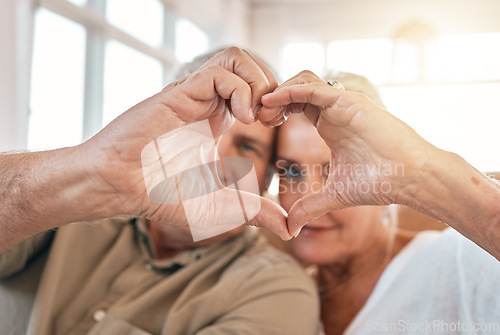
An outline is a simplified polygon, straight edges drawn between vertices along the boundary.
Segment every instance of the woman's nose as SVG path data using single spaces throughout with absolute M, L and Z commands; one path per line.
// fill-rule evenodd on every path
M 304 180 L 305 185 L 303 187 L 299 188 L 299 190 L 302 196 L 304 196 L 311 193 L 319 192 L 323 187 L 323 178 L 320 174 L 316 173 L 311 173 L 313 174 L 308 175 Z

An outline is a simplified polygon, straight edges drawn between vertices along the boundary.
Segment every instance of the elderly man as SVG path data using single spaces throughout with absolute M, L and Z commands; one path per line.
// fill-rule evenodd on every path
M 9 288 L 9 296 L 2 300 L 3 317 L 14 314 L 10 320 L 2 320 L 3 332 L 23 332 L 28 321 L 18 318 L 23 312 L 10 297 L 31 290 L 34 298 L 27 328 L 29 334 L 307 334 L 315 333 L 319 316 L 316 291 L 312 282 L 292 259 L 268 246 L 252 227 L 240 226 L 221 234 L 194 243 L 191 232 L 212 225 L 218 207 L 227 206 L 227 213 L 232 213 L 231 204 L 221 202 L 221 198 L 210 198 L 214 206 L 199 206 L 201 226 L 187 227 L 188 207 L 184 204 L 168 204 L 152 201 L 144 181 L 148 177 L 141 168 L 141 153 L 146 145 L 164 134 L 208 118 L 214 138 L 225 132 L 219 144 L 219 156 L 237 156 L 251 160 L 259 189 L 265 189 L 267 169 L 270 160 L 274 130 L 252 122 L 259 107 L 261 96 L 277 87 L 276 78 L 264 65 L 243 50 L 231 48 L 215 56 L 198 71 L 172 84 L 159 94 L 130 109 L 93 138 L 80 146 L 48 152 L 3 156 L 11 168 L 2 175 L 6 188 L 1 197 L 6 204 L 0 211 L 2 227 L 0 269 L 4 289 Z M 280 207 L 253 194 L 237 191 L 242 200 L 258 200 L 260 209 L 254 218 L 245 216 L 247 223 L 266 226 L 284 238 L 289 238 L 284 214 Z M 223 188 L 223 192 L 235 194 L 236 190 Z M 26 298 L 25 308 L 29 311 L 31 300 Z M 126 217 L 115 217 L 121 213 L 133 214 Z M 232 114 L 239 120 L 232 126 Z M 224 221 L 233 219 L 222 214 Z

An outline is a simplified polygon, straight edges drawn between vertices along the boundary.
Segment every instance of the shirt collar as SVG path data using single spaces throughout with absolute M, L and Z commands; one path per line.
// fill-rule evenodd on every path
M 243 239 L 250 243 L 258 238 L 257 229 L 253 227 L 246 227 L 242 234 L 228 240 L 204 247 L 196 248 L 181 252 L 173 257 L 160 259 L 158 258 L 150 235 L 148 229 L 148 220 L 138 216 L 134 221 L 135 231 L 135 235 L 142 253 L 148 263 L 156 270 L 169 270 L 182 268 L 203 258 L 213 252 L 223 247 L 229 243 L 234 243 L 234 240 Z

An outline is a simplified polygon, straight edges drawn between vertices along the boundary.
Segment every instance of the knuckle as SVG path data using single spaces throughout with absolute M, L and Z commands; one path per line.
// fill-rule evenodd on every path
M 262 79 L 264 80 L 259 80 L 254 82 L 252 85 L 252 90 L 256 93 L 262 93 L 270 91 L 272 86 L 271 87 L 271 83 L 265 78 Z
M 299 73 L 302 76 L 309 77 L 313 76 L 311 77 L 316 77 L 315 73 L 309 70 L 304 70 Z
M 237 89 L 242 93 L 248 95 L 252 95 L 252 90 L 249 86 L 242 82 L 240 82 Z
M 194 72 L 187 77 L 183 82 L 189 83 L 201 81 L 199 80 L 206 80 L 206 79 L 214 76 L 221 71 L 221 66 L 217 64 L 210 64 L 205 67 L 203 67 Z
M 230 56 L 240 56 L 244 54 L 244 50 L 238 47 L 234 46 L 228 48 L 223 52 L 226 54 Z
M 269 89 L 271 90 L 275 90 L 279 85 L 278 78 L 277 80 L 276 76 L 272 76 L 269 80 Z
M 318 80 L 318 76 L 314 73 L 312 71 L 306 70 L 302 70 L 304 71 L 301 71 L 297 79 L 300 84 L 314 83 L 315 82 Z
M 195 75 L 198 74 L 205 72 L 206 73 L 215 73 L 221 70 L 221 66 L 218 64 L 210 64 L 204 68 L 200 69 L 201 70 L 194 73 Z

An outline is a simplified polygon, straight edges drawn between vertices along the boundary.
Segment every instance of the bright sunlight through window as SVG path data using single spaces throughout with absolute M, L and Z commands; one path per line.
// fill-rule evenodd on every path
M 497 97 L 500 90 L 500 33 L 484 33 L 463 35 L 433 36 L 426 45 L 415 45 L 405 39 L 373 39 L 332 41 L 326 45 L 326 68 L 323 68 L 325 54 L 323 45 L 315 42 L 295 43 L 287 45 L 284 49 L 284 61 L 282 70 L 286 75 L 285 79 L 304 69 L 311 69 L 320 75 L 329 70 L 339 70 L 363 75 L 379 87 L 380 94 L 389 111 L 407 123 L 426 139 L 441 148 L 459 154 L 481 171 L 500 171 L 500 157 L 497 153 L 500 136 L 498 129 L 500 122 L 500 101 Z
M 122 113 L 139 102 L 155 94 L 161 90 L 162 86 L 162 76 L 163 72 L 160 62 L 120 43 L 115 41 L 110 41 L 107 45 L 106 51 L 104 81 L 104 94 L 103 125 L 105 125 Z
M 163 7 L 159 0 L 106 0 L 106 15 L 110 23 L 134 36 L 139 39 L 155 47 L 161 45 L 163 38 Z
M 33 150 L 50 149 L 77 144 L 81 142 L 82 134 L 84 69 L 85 41 L 86 36 L 84 28 L 77 24 L 44 9 L 40 9 L 37 13 L 35 19 L 35 31 L 31 96 L 31 109 L 29 125 L 28 149 Z
M 284 70 L 282 74 L 284 78 L 288 78 L 303 70 L 309 70 L 319 75 L 323 72 L 325 65 L 325 53 L 323 45 L 317 42 L 308 42 L 306 43 L 291 43 L 286 46 L 283 51 L 283 68 Z
M 176 43 L 175 48 L 175 54 L 178 60 L 182 63 L 189 62 L 195 57 L 208 51 L 208 45 L 209 43 L 207 35 L 195 25 L 188 20 L 181 17 L 176 24 L 176 35 L 175 39 Z

